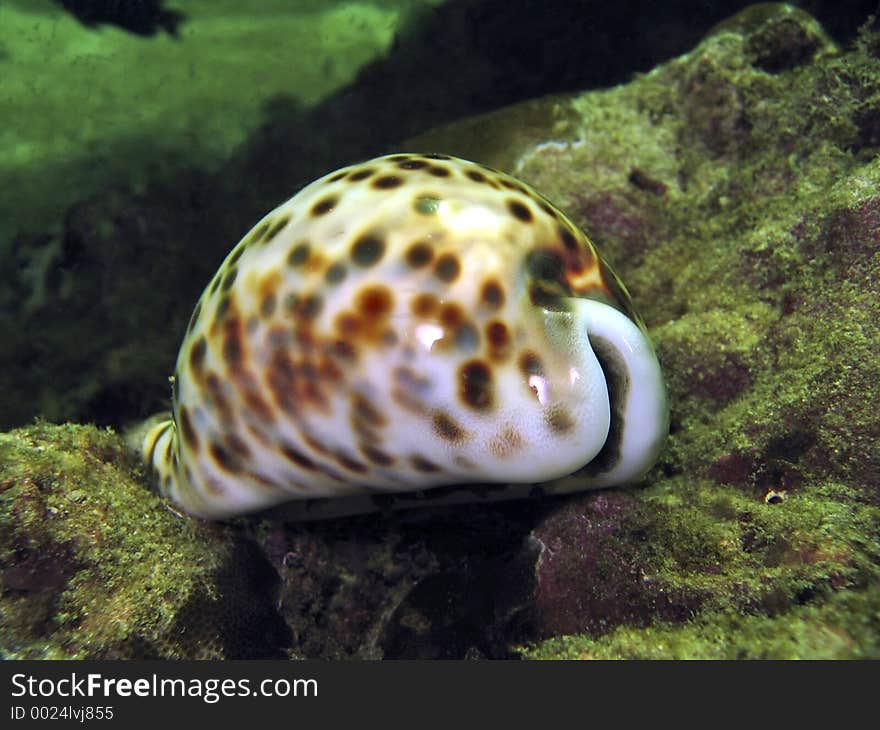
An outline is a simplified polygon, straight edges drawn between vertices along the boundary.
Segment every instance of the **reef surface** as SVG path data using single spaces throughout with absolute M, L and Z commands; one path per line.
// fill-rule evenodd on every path
M 200 657 L 880 658 L 880 257 L 880 35 L 869 23 L 851 47 L 837 48 L 811 16 L 783 5 L 763 4 L 720 25 L 693 51 L 613 89 L 539 99 L 435 130 L 399 147 L 460 154 L 509 171 L 545 193 L 594 239 L 626 283 L 657 345 L 670 390 L 672 422 L 669 444 L 642 485 L 561 499 L 372 515 L 292 525 L 266 514 L 216 526 L 175 515 L 148 490 L 146 476 L 117 434 L 91 426 L 36 424 L 0 435 L 0 653 L 7 657 Z M 66 286 L 101 290 L 113 306 L 127 304 L 129 336 L 96 337 L 88 354 L 130 385 L 112 404 L 133 400 L 132 413 L 155 405 L 149 395 L 167 374 L 193 301 L 182 281 L 217 262 L 169 260 L 188 233 L 160 214 L 174 208 L 176 188 L 169 185 L 146 196 L 117 190 L 69 211 L 66 238 L 79 267 Z M 231 246 L 239 233 L 218 202 L 205 200 L 203 212 Z M 158 331 L 155 311 L 132 307 L 140 290 L 168 290 Z M 168 252 L 125 259 L 111 255 L 123 237 L 137 251 Z M 65 289 L 49 287 L 40 296 L 61 305 Z M 21 280 L 16 301 L 24 301 L 35 285 Z

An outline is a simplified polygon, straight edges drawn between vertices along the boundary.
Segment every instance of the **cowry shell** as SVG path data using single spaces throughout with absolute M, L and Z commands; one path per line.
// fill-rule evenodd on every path
M 352 512 L 378 505 L 423 503 L 440 494 L 455 501 L 518 496 L 538 490 L 554 494 L 636 481 L 655 462 L 669 426 L 666 394 L 656 355 L 625 289 L 585 235 L 541 195 L 510 176 L 478 164 L 441 154 L 394 154 L 346 167 L 320 178 L 265 216 L 232 250 L 200 298 L 183 340 L 173 380 L 173 417 L 149 430 L 142 445 L 145 458 L 156 470 L 161 491 L 182 510 L 204 518 L 224 518 L 295 500 L 309 507 L 326 498 L 346 497 Z

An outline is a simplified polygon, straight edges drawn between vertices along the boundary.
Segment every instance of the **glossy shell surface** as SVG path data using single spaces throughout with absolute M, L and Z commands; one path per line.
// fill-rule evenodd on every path
M 407 500 L 439 486 L 484 485 L 461 494 L 512 496 L 534 488 L 558 493 L 637 480 L 654 462 L 668 427 L 665 394 L 657 358 L 624 288 L 588 239 L 558 209 L 521 181 L 479 164 L 439 154 L 395 154 L 347 167 L 318 179 L 264 217 L 231 252 L 199 300 L 182 343 L 173 382 L 173 418 L 151 429 L 142 448 L 158 474 L 160 488 L 179 508 L 198 516 L 219 519 L 288 501 L 361 495 L 380 504 L 384 498 Z

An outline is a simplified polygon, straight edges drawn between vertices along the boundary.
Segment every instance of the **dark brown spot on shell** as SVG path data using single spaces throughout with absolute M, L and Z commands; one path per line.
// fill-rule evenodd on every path
M 184 444 L 193 451 L 198 451 L 199 447 L 199 439 L 197 433 L 194 428 L 187 408 L 181 406 L 179 420 L 180 428 Z
M 493 406 L 494 394 L 494 387 L 491 367 L 486 363 L 479 360 L 473 360 L 464 364 L 459 370 L 459 395 L 462 401 L 469 407 L 474 410 L 484 411 L 489 409 Z
M 345 340 L 334 340 L 331 346 L 332 356 L 345 361 L 354 361 L 357 356 L 357 351 L 353 344 Z
M 295 267 L 303 264 L 308 260 L 310 252 L 310 245 L 306 242 L 300 242 L 291 250 L 287 260 L 290 266 Z
M 548 202 L 541 200 L 538 201 L 539 206 L 543 212 L 554 219 L 558 219 L 559 215 L 557 211 Z
M 371 234 L 366 234 L 359 237 L 352 246 L 351 253 L 352 260 L 359 266 L 364 268 L 372 266 L 378 262 L 384 254 L 385 250 L 385 242 L 379 236 Z
M 489 348 L 489 358 L 496 362 L 502 361 L 508 358 L 511 353 L 511 338 L 509 330 L 507 326 L 504 322 L 498 320 L 494 320 L 486 324 L 485 333 Z
M 481 292 L 481 301 L 489 308 L 493 310 L 499 309 L 504 305 L 505 297 L 503 288 L 499 282 L 491 278 L 484 283 Z
M 446 412 L 437 410 L 432 414 L 432 427 L 435 434 L 447 441 L 456 442 L 465 438 L 466 434 L 463 428 Z
M 557 405 L 550 408 L 547 412 L 545 417 L 548 425 L 551 429 L 557 433 L 567 433 L 575 427 L 575 422 L 566 408 L 560 405 Z
M 350 312 L 342 312 L 337 315 L 334 323 L 337 331 L 344 336 L 354 336 L 360 331 L 361 327 L 360 319 L 354 314 Z
M 354 414 L 351 414 L 349 420 L 353 432 L 357 437 L 360 443 L 379 445 L 382 443 L 382 436 L 368 424 L 363 421 L 358 419 Z
M 372 168 L 362 168 L 350 173 L 348 177 L 348 181 L 357 182 L 363 180 L 373 175 L 376 171 Z
M 295 328 L 293 333 L 296 341 L 302 353 L 310 355 L 316 350 L 317 342 L 312 329 L 306 322 Z
M 527 223 L 531 223 L 533 219 L 533 214 L 527 205 L 517 200 L 509 199 L 507 202 L 507 207 L 510 213 L 516 218 L 522 222 Z
M 385 175 L 375 179 L 372 183 L 372 186 L 377 189 L 386 190 L 397 188 L 403 184 L 403 180 L 401 177 L 393 175 Z
M 565 288 L 558 283 L 544 280 L 537 280 L 530 283 L 528 288 L 530 300 L 534 305 L 540 307 L 550 310 L 564 310 L 565 306 L 562 300 L 567 294 Z
M 281 453 L 290 461 L 302 469 L 310 470 L 314 470 L 316 467 L 314 462 L 297 448 L 286 442 L 282 442 L 279 446 Z
M 192 346 L 190 350 L 189 361 L 191 369 L 198 374 L 202 370 L 207 349 L 207 344 L 204 336 L 200 336 Z
M 422 317 L 428 317 L 435 312 L 439 304 L 437 297 L 435 295 L 427 293 L 423 293 L 418 295 L 412 300 L 411 307 L 412 312 L 417 316 Z
M 257 385 L 252 376 L 249 376 L 249 385 L 243 389 L 243 399 L 245 404 L 248 408 L 257 418 L 263 424 L 270 424 L 276 421 L 275 415 L 270 406 L 261 395 Z
M 327 456 L 331 455 L 330 449 L 323 442 L 319 440 L 310 433 L 304 432 L 302 436 L 304 443 L 314 451 L 320 454 Z
M 243 336 L 241 320 L 237 317 L 233 317 L 228 320 L 224 327 L 224 337 L 222 351 L 223 357 L 231 371 L 236 370 L 241 367 L 244 355 L 243 350 Z
M 473 181 L 479 183 L 486 183 L 487 179 L 484 174 L 476 170 L 468 170 L 466 173 L 467 177 Z
M 235 281 L 237 277 L 238 271 L 237 267 L 233 267 L 228 270 L 223 279 L 221 287 L 223 291 L 227 291 L 231 288 Z
M 498 180 L 503 187 L 507 189 L 519 192 L 527 196 L 530 195 L 529 191 L 521 184 L 514 180 L 504 177 L 499 177 Z
M 393 379 L 406 391 L 417 394 L 423 394 L 430 389 L 431 383 L 427 377 L 420 375 L 410 367 L 404 366 L 398 366 L 392 372 Z
M 391 391 L 392 400 L 399 406 L 404 409 L 418 415 L 424 415 L 427 409 L 425 404 L 416 396 L 401 387 L 394 387 Z
M 411 170 L 420 169 L 425 167 L 429 164 L 423 160 L 418 160 L 406 159 L 398 163 L 398 168 Z
M 420 241 L 412 244 L 408 249 L 405 256 L 408 265 L 413 268 L 420 268 L 427 265 L 433 259 L 433 249 L 426 243 Z
M 342 171 L 336 173 L 330 177 L 325 182 L 330 183 L 336 182 L 344 178 L 348 173 L 348 171 Z
M 367 466 L 341 451 L 339 452 L 333 452 L 332 455 L 339 464 L 351 471 L 358 473 L 364 473 L 368 470 Z
M 313 293 L 308 295 L 296 298 L 295 303 L 290 311 L 297 318 L 308 320 L 313 319 L 319 315 L 323 308 L 324 302 L 320 294 Z M 286 302 L 287 306 L 291 302 Z
M 426 473 L 434 473 L 440 471 L 440 467 L 421 455 L 415 454 L 410 457 L 410 463 L 415 470 Z
M 340 263 L 335 263 L 326 270 L 324 278 L 326 282 L 332 284 L 338 283 L 344 280 L 347 274 L 347 270 L 344 264 Z
M 219 467 L 225 471 L 232 473 L 238 473 L 242 471 L 243 467 L 241 459 L 234 454 L 228 449 L 222 445 L 217 443 L 212 443 L 209 449 L 211 456 Z
M 437 177 L 448 177 L 451 173 L 449 169 L 443 166 L 435 165 L 428 168 L 427 172 L 431 175 Z
M 454 302 L 448 302 L 442 305 L 439 317 L 442 324 L 450 329 L 457 328 L 465 322 L 465 312 L 461 306 Z
M 520 355 L 518 363 L 521 372 L 527 377 L 534 375 L 542 376 L 544 373 L 543 365 L 538 355 L 530 351 L 525 351 Z
M 390 313 L 393 306 L 393 296 L 388 288 L 380 285 L 375 285 L 363 289 L 358 294 L 356 301 L 357 309 L 365 318 L 372 319 L 378 319 L 386 316 Z
M 239 245 L 233 252 L 226 263 L 227 266 L 231 266 L 237 263 L 243 254 L 245 250 L 245 246 Z
M 260 305 L 260 315 L 264 318 L 269 318 L 274 314 L 277 303 L 277 299 L 274 293 L 270 293 L 264 297 Z
M 256 482 L 263 487 L 270 489 L 273 493 L 277 490 L 278 486 L 270 477 L 256 470 L 249 470 L 245 472 L 246 476 Z M 293 487 L 299 487 L 300 485 L 295 482 L 291 482 L 288 486 Z
M 296 371 L 293 362 L 284 349 L 276 349 L 270 359 L 266 371 L 266 380 L 275 402 L 284 412 L 290 415 L 298 415 L 296 399 Z
M 205 383 L 208 395 L 221 422 L 228 424 L 233 421 L 233 415 L 231 407 L 224 393 L 222 384 L 216 373 L 212 372 L 205 377 Z
M 322 379 L 328 382 L 335 383 L 342 379 L 343 374 L 339 367 L 334 363 L 332 359 L 325 357 L 320 360 L 319 365 L 319 374 Z
M 244 246 L 259 243 L 271 225 L 272 221 L 270 220 L 264 220 L 255 227 L 247 236 L 243 243 Z
M 375 406 L 370 400 L 361 394 L 354 394 L 351 400 L 352 414 L 355 419 L 372 427 L 382 427 L 387 423 L 387 419 Z
M 267 231 L 262 241 L 263 244 L 270 242 L 282 230 L 287 226 L 291 219 L 290 215 L 282 215 L 279 219 L 272 223 L 271 226 Z
M 457 256 L 451 253 L 447 253 L 440 256 L 437 260 L 434 267 L 434 273 L 436 277 L 448 283 L 455 281 L 459 276 L 461 267 Z
M 572 231 L 566 226 L 560 225 L 559 228 L 559 236 L 563 243 L 564 247 L 570 251 L 575 251 L 578 247 L 578 242 L 576 237 Z
M 378 448 L 370 444 L 361 444 L 359 448 L 362 454 L 371 462 L 379 466 L 389 467 L 395 463 L 395 458 Z
M 212 332 L 216 325 L 218 325 L 224 318 L 230 306 L 230 299 L 229 295 L 224 295 L 218 302 L 215 312 L 214 322 L 212 324 Z
M 489 445 L 490 449 L 495 456 L 501 459 L 509 457 L 520 451 L 524 445 L 524 441 L 520 433 L 512 427 L 507 427 L 499 434 L 491 440 Z
M 245 442 L 238 436 L 234 433 L 230 433 L 225 436 L 224 441 L 225 444 L 232 453 L 243 459 L 250 458 L 251 453 L 249 448 Z
M 529 275 L 536 279 L 551 281 L 559 281 L 562 276 L 563 270 L 563 263 L 558 253 L 551 249 L 536 249 L 528 253 L 525 258 L 525 268 Z
M 204 484 L 206 493 L 210 495 L 222 498 L 226 495 L 226 491 L 222 484 L 212 477 L 208 476 L 204 478 Z
M 338 202 L 338 198 L 335 196 L 329 196 L 317 202 L 313 205 L 310 212 L 313 216 L 318 217 L 322 216 L 332 211 Z

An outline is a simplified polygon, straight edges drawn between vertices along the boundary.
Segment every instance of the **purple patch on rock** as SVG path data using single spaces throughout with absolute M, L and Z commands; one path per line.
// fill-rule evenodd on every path
M 654 620 L 682 621 L 687 619 L 701 602 L 696 596 L 677 595 L 654 584 L 650 577 L 654 571 L 643 556 L 645 531 L 649 522 L 644 505 L 625 493 L 611 492 L 590 496 L 567 505 L 547 518 L 531 535 L 541 547 L 535 568 L 537 579 L 533 599 L 534 629 L 538 638 L 577 633 L 601 634 L 621 625 L 644 626 Z

